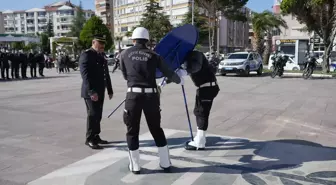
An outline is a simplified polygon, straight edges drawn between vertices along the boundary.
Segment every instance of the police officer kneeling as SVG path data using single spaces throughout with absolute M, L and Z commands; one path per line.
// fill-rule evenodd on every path
M 215 74 L 215 72 L 202 52 L 197 51 L 193 51 L 186 56 L 186 61 L 184 64 L 185 69 L 189 73 L 191 78 L 193 82 L 198 88 L 196 94 L 195 106 L 194 111 L 194 115 L 196 116 L 196 120 L 198 129 L 193 141 L 187 142 L 185 148 L 187 150 L 201 150 L 205 149 L 206 137 L 205 133 L 208 128 L 210 111 L 213 103 L 214 98 L 217 96 L 220 89 L 219 88 Z
M 153 51 L 147 48 L 146 44 L 149 40 L 149 31 L 142 27 L 137 27 L 132 34 L 132 38 L 134 46 L 124 51 L 120 54 L 120 61 L 122 74 L 127 82 L 128 87 L 127 92 L 123 117 L 125 123 L 127 127 L 126 137 L 129 150 L 129 170 L 136 174 L 140 174 L 139 141 L 139 136 L 140 122 L 142 111 L 143 111 L 146 118 L 150 133 L 151 133 L 157 146 L 160 160 L 160 167 L 164 169 L 165 172 L 169 172 L 171 164 L 167 145 L 167 141 L 163 130 L 160 125 L 161 120 L 160 107 L 160 101 L 157 84 L 156 83 L 156 69 L 158 68 L 167 78 L 176 83 L 181 83 L 180 77 L 168 68 L 161 57 Z

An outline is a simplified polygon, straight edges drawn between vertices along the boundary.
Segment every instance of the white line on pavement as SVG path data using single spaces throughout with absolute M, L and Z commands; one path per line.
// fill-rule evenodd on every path
M 27 184 L 30 185 L 61 185 L 59 184 L 66 185 L 84 185 L 87 178 L 88 177 L 98 171 L 109 166 L 118 161 L 126 157 L 127 157 L 127 152 L 121 151 L 117 151 L 113 149 L 108 149 L 101 152 L 86 158 L 82 160 L 55 171 Z
M 186 173 L 184 174 L 178 179 L 173 183 L 171 184 L 174 185 L 190 185 L 194 183 L 204 172 L 198 172 L 193 170 L 195 169 L 191 169 Z

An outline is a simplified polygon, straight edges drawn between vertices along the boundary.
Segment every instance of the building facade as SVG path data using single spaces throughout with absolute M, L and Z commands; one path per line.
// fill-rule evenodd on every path
M 295 55 L 294 60 L 297 64 L 300 64 L 305 61 L 305 53 L 308 49 L 310 35 L 309 33 L 304 31 L 305 26 L 304 24 L 300 24 L 294 16 L 290 15 L 288 15 L 282 16 L 281 13 L 280 5 L 282 0 L 275 0 L 274 2 L 273 9 L 273 13 L 277 15 L 280 15 L 287 25 L 287 28 L 281 27 L 280 30 L 274 30 L 273 33 L 272 43 L 273 45 L 273 50 L 279 49 L 281 51 L 287 54 Z
M 280 47 L 280 50 L 286 53 L 295 55 L 294 61 L 299 64 L 304 62 L 305 58 L 304 56 L 306 51 L 310 50 L 311 51 L 318 51 L 322 54 L 317 57 L 322 58 L 324 50 L 325 50 L 324 46 L 323 41 L 319 36 L 313 33 L 309 33 L 306 31 L 304 31 L 306 25 L 300 24 L 294 16 L 290 15 L 282 16 L 287 24 L 288 28 L 281 28 L 278 33 L 273 36 L 273 44 L 274 50 L 276 47 Z M 282 0 L 274 0 L 273 12 L 280 15 L 281 11 L 280 7 Z M 334 52 L 336 49 L 336 45 L 333 49 Z M 336 44 L 336 40 L 334 40 L 335 45 Z
M 52 23 L 53 29 L 55 36 L 64 36 L 70 31 L 70 27 L 72 23 L 73 18 L 75 17 L 78 10 L 78 7 L 68 1 L 64 2 L 59 2 L 45 6 L 44 8 L 35 8 L 27 10 L 17 11 L 8 10 L 3 12 L 5 34 L 34 34 L 44 32 L 46 31 L 48 23 Z M 94 15 L 94 12 L 90 10 L 84 10 L 86 19 L 88 19 Z
M 111 33 L 112 38 L 113 38 L 114 32 L 114 26 L 113 9 L 113 0 L 95 0 L 95 12 L 96 16 L 100 17 L 109 29 Z
M 121 36 L 139 24 L 143 14 L 149 1 L 147 0 L 114 0 L 113 8 L 114 28 L 115 35 L 119 35 Z M 182 22 L 184 15 L 188 12 L 191 5 L 192 0 L 160 0 L 160 5 L 163 9 L 164 13 L 169 16 L 172 25 L 176 25 Z
M 247 22 L 243 22 L 231 20 L 223 16 L 220 16 L 219 20 L 220 24 L 219 29 L 219 42 L 220 52 L 223 53 L 230 53 L 235 51 L 239 51 L 247 49 L 249 46 L 249 40 L 250 36 L 249 35 L 251 27 L 250 26 L 248 20 Z M 251 13 L 250 9 L 249 9 L 245 7 L 240 10 L 248 17 L 249 17 Z

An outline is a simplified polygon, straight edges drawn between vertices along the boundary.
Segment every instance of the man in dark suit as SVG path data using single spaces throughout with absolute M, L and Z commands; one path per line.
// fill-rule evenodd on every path
M 31 78 L 35 78 L 37 77 L 36 74 L 37 61 L 36 60 L 33 53 L 31 53 L 33 52 L 29 53 L 28 57 L 28 61 L 30 65 L 30 70 Z
M 43 72 L 43 71 L 45 67 L 45 59 L 44 55 L 40 50 L 35 56 L 38 66 L 39 75 L 42 77 L 44 77 Z
M 81 54 L 79 61 L 80 65 L 80 70 L 83 82 L 82 81 L 81 97 L 84 98 L 87 110 L 87 127 L 86 140 L 85 144 L 94 149 L 101 149 L 101 146 L 98 144 L 108 144 L 108 142 L 101 139 L 99 135 L 101 130 L 100 129 L 100 123 L 102 116 L 104 100 L 105 89 L 107 88 L 109 99 L 112 99 L 113 95 L 113 91 L 107 63 L 103 55 L 106 39 L 101 35 L 95 35 L 95 36 L 92 42 L 92 47 Z
M 9 80 L 10 79 L 9 76 L 9 69 L 10 67 L 8 59 L 9 61 L 9 54 L 7 49 L 7 51 L 3 50 L 3 54 L 2 52 L 0 60 L 1 72 L 1 76 L 4 80 L 5 79 Z
M 20 55 L 21 69 L 21 75 L 23 79 L 26 79 L 27 77 L 26 73 L 27 71 L 28 62 L 27 61 L 27 56 L 22 52 L 24 51 L 20 50 L 20 54 L 18 55 Z

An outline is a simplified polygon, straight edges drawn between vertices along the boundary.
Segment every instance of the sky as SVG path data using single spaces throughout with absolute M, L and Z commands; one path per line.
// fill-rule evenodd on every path
M 9 10 L 7 9 L 14 10 L 25 10 L 33 8 L 41 8 L 45 5 L 53 3 L 59 1 L 57 0 L 0 0 L 0 11 Z M 247 4 L 247 7 L 257 12 L 261 12 L 266 9 L 271 10 L 274 0 L 249 0 Z M 82 0 L 83 8 L 86 9 L 94 9 L 94 0 Z M 79 4 L 79 0 L 71 0 L 71 2 L 75 4 Z

